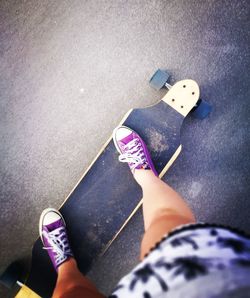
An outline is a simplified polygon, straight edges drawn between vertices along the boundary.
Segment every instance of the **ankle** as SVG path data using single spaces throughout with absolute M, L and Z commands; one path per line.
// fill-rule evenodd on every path
M 136 169 L 134 173 L 134 177 L 138 184 L 142 187 L 148 186 L 152 183 L 153 183 L 158 179 L 160 178 L 156 177 L 153 171 L 148 169 L 147 170 L 141 169 Z
M 77 265 L 76 261 L 74 257 L 69 257 L 67 260 L 60 265 L 59 264 L 58 270 L 58 274 L 63 272 L 67 271 L 67 272 L 77 269 Z

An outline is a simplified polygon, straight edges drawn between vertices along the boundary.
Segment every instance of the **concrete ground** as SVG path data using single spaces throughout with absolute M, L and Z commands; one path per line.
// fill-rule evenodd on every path
M 250 90 L 249 86 L 250 2 L 246 0 L 174 1 L 103 1 L 99 0 L 87 1 L 73 0 L 45 1 L 0 1 L 0 205 L 0 273 L 14 259 L 28 259 L 33 242 L 38 235 L 38 222 L 41 211 L 48 206 L 59 207 L 65 198 L 125 113 L 132 107 L 143 107 L 154 103 L 163 96 L 164 92 L 157 92 L 149 87 L 148 80 L 156 68 L 167 68 L 172 75 L 173 81 L 188 78 L 196 79 L 201 88 L 201 97 L 213 104 L 214 109 L 211 115 L 203 121 L 186 118 L 182 133 L 183 152 L 164 179 L 182 194 L 195 212 L 198 220 L 231 225 L 250 232 L 250 184 L 249 173 L 250 169 L 249 106 Z M 109 292 L 122 275 L 136 264 L 140 239 L 143 232 L 142 216 L 139 212 L 121 236 L 102 259 L 96 261 L 90 276 L 105 293 Z M 0 287 L 0 297 L 12 297 L 13 293 Z

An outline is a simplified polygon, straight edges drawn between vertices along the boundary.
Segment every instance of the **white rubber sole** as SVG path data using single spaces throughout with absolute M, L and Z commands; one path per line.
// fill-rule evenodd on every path
M 112 136 L 114 144 L 117 150 L 121 155 L 122 153 L 119 147 L 118 142 L 116 138 L 117 131 L 121 128 L 124 128 L 130 131 L 132 132 L 130 133 L 134 132 L 131 128 L 124 126 L 118 126 L 118 127 L 114 129 Z
M 41 214 L 39 222 L 39 234 L 42 241 L 45 246 L 45 243 L 43 242 L 42 231 L 43 224 L 43 220 L 45 216 L 48 212 L 54 212 L 60 216 L 63 221 L 65 226 L 66 226 L 65 220 L 64 219 L 62 215 L 59 211 L 54 208 L 46 208 Z

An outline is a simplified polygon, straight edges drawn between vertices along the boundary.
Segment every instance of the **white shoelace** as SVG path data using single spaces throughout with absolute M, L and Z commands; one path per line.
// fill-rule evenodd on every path
M 43 249 L 48 250 L 52 250 L 55 254 L 55 261 L 56 267 L 69 257 L 67 256 L 72 255 L 72 254 L 71 250 L 69 246 L 65 230 L 63 227 L 61 227 L 49 232 L 43 231 L 42 233 L 43 235 L 48 241 L 51 246 L 47 247 L 43 247 Z
M 135 168 L 139 165 L 145 164 L 147 162 L 145 157 L 143 149 L 139 139 L 137 138 L 133 139 L 133 140 L 126 144 L 125 148 L 124 146 L 125 153 L 121 154 L 119 157 L 119 161 L 122 162 L 128 163 L 132 163 L 131 169 L 134 173 Z

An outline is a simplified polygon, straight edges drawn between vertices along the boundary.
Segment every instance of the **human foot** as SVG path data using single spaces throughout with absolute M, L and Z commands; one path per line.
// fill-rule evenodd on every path
M 113 133 L 113 139 L 115 146 L 117 150 L 120 154 L 119 159 L 120 162 L 127 162 L 133 174 L 135 174 L 135 171 L 141 169 L 152 170 L 156 177 L 158 176 L 145 143 L 137 133 L 131 129 L 125 126 L 120 126 L 115 129 Z
M 43 211 L 40 217 L 39 226 L 39 233 L 45 249 L 47 250 L 54 267 L 57 271 L 60 265 L 71 257 L 74 257 L 70 247 L 67 235 L 65 222 L 60 212 L 52 208 L 48 208 Z

